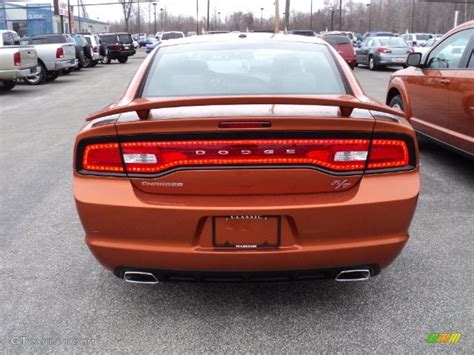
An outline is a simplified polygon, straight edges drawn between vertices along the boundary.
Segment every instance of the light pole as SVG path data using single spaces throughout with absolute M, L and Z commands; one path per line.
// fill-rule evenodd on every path
M 262 7 L 260 8 L 261 12 L 260 23 L 261 28 L 263 28 L 263 14 L 264 8 Z
M 200 34 L 199 33 L 199 0 L 196 0 L 196 35 Z
M 156 9 L 157 3 L 155 2 L 153 3 L 154 11 L 154 29 L 155 35 L 156 37 L 157 29 L 157 22 Z
M 163 13 L 164 9 L 162 8 L 160 8 L 160 22 L 161 32 L 165 31 L 164 30 L 163 21 Z
M 216 28 L 218 30 L 220 29 L 221 21 L 221 12 L 219 12 L 221 11 L 217 12 L 218 18 L 218 22 Z
M 342 31 L 342 0 L 340 0 L 339 3 L 339 31 Z
M 414 22 L 415 10 L 415 0 L 412 0 L 412 8 L 411 25 L 411 32 L 414 33 L 414 26 L 415 20 Z
M 208 33 L 210 29 L 209 25 L 210 27 L 210 0 L 208 0 L 207 5 L 207 19 L 206 30 Z
M 372 7 L 371 3 L 368 3 L 367 6 L 369 13 L 368 29 L 368 32 L 370 32 L 371 28 L 371 7 Z
M 310 30 L 314 29 L 313 28 L 313 0 L 311 0 L 310 3 Z

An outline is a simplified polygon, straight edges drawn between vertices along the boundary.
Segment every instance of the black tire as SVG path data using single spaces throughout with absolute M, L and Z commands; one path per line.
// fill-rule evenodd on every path
M 389 105 L 390 107 L 398 109 L 402 111 L 404 111 L 404 108 L 403 101 L 400 95 L 396 95 L 390 100 Z
M 85 57 L 84 58 L 83 63 L 83 67 L 86 68 L 90 67 L 91 60 L 89 58 Z
M 53 81 L 57 79 L 59 75 L 60 74 L 56 71 L 52 72 L 48 72 L 46 76 L 46 81 Z
M 371 71 L 375 71 L 379 68 L 378 67 L 375 62 L 375 58 L 372 56 L 370 56 L 369 59 L 368 66 Z
M 105 55 L 101 60 L 102 64 L 109 64 L 111 63 L 111 59 L 109 55 Z
M 46 69 L 42 63 L 38 66 L 38 72 L 35 74 L 31 76 L 24 78 L 23 79 L 26 84 L 31 85 L 40 85 L 44 83 L 46 79 L 47 75 L 47 73 Z
M 8 80 L 4 81 L 0 81 L 0 91 L 8 91 L 12 89 L 16 86 L 16 81 L 14 80 Z
M 89 66 L 90 67 L 94 67 L 100 62 L 98 60 L 94 60 L 93 62 L 92 60 Z
M 127 62 L 128 61 L 128 57 L 120 57 L 119 56 L 118 61 L 123 64 Z
M 64 69 L 61 71 L 61 75 L 68 75 L 70 74 L 72 70 L 71 68 L 66 68 L 68 69 Z

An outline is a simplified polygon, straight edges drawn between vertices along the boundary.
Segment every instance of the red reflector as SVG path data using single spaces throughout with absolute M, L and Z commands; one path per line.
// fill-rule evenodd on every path
M 271 127 L 271 123 L 269 121 L 255 122 L 246 122 L 248 121 L 234 122 L 230 121 L 228 122 L 220 122 L 219 124 L 219 128 L 239 128 L 237 129 L 246 128 L 266 128 Z
M 103 144 L 95 144 L 89 145 L 85 148 L 82 161 L 82 168 L 87 171 L 110 172 L 124 172 L 121 155 L 117 143 L 105 143 Z
M 20 52 L 15 52 L 13 56 L 14 61 L 14 65 L 16 66 L 20 66 L 21 64 L 21 56 Z
M 368 169 L 382 169 L 409 166 L 409 154 L 407 146 L 405 142 L 401 140 L 394 140 L 376 139 L 372 141 L 369 159 Z
M 63 48 L 59 47 L 60 48 L 57 48 L 56 54 L 56 58 L 59 59 L 63 58 L 64 57 L 64 53 Z
M 260 140 L 226 140 L 192 141 L 146 142 L 121 143 L 122 153 L 127 156 L 146 156 L 149 163 L 135 162 L 125 164 L 127 172 L 132 173 L 148 174 L 158 173 L 175 168 L 195 166 L 256 165 L 308 165 L 336 171 L 355 171 L 364 169 L 370 140 L 364 139 L 278 139 L 271 140 L 264 139 Z M 153 154 L 157 159 L 150 159 Z M 335 158 L 336 156 L 345 158 Z

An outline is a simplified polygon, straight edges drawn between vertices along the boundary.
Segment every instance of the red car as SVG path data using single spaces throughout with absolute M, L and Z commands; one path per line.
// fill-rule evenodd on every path
M 336 50 L 349 65 L 353 70 L 356 65 L 356 56 L 351 39 L 345 35 L 341 34 L 327 34 L 320 37 L 323 39 L 336 49 Z
M 123 97 L 114 104 L 88 118 L 88 123 L 76 137 L 74 171 L 74 196 L 89 248 L 103 265 L 128 282 L 153 283 L 160 281 L 225 281 L 300 280 L 331 278 L 340 281 L 360 281 L 376 275 L 397 257 L 408 240 L 408 229 L 414 213 L 420 186 L 416 135 L 401 112 L 370 100 L 363 92 L 351 70 L 327 43 L 314 37 L 265 34 L 223 34 L 218 36 L 198 36 L 164 42 L 144 61 Z

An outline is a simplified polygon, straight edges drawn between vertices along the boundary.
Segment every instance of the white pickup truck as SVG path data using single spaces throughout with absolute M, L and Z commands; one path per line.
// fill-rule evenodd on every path
M 41 84 L 46 80 L 55 80 L 62 70 L 75 67 L 77 66 L 75 47 L 74 43 L 68 42 L 64 39 L 60 39 L 65 35 L 55 34 L 46 34 L 32 37 L 26 40 L 22 39 L 22 44 L 27 44 L 31 45 L 36 49 L 38 56 L 39 69 L 37 73 L 24 79 L 25 82 L 31 85 L 37 85 Z
M 32 47 L 19 46 L 19 37 L 15 31 L 1 30 L 0 33 L 0 91 L 8 91 L 15 87 L 17 79 L 27 77 L 36 73 L 38 64 L 36 50 Z

